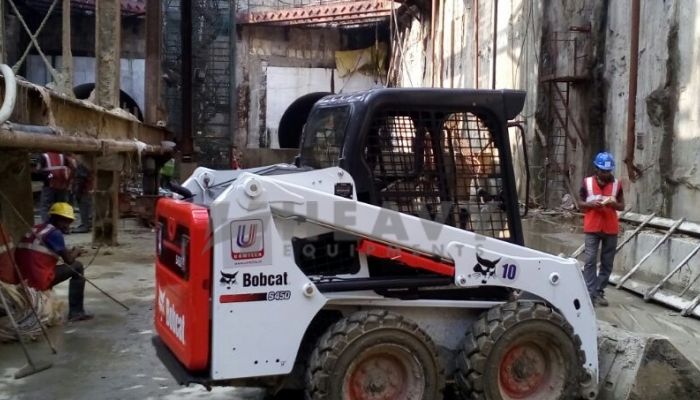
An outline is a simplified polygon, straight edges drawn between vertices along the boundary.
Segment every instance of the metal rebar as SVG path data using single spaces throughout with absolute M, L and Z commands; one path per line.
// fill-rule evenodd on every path
M 621 278 L 616 287 L 619 289 L 623 287 L 622 286 L 641 266 L 660 246 L 668 240 L 668 239 L 678 227 L 686 219 L 683 217 L 674 224 L 664 236 L 628 273 Z
M 646 301 L 650 300 L 653 295 L 677 272 L 685 265 L 686 265 L 691 258 L 700 250 L 700 244 L 698 244 L 682 261 L 678 263 L 674 269 L 669 273 L 655 286 L 646 292 L 644 296 L 644 300 Z

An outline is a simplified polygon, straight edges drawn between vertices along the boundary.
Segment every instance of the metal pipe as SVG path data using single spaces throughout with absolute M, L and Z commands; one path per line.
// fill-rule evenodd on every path
M 619 252 L 620 249 L 627 243 L 637 235 L 648 223 L 655 217 L 656 213 L 653 213 L 644 220 L 635 230 L 616 247 L 615 253 Z M 630 212 L 625 212 L 627 213 L 622 214 L 623 216 L 629 213 Z
M 529 161 L 527 149 L 526 135 L 523 127 L 521 122 L 509 122 L 507 126 L 509 127 L 514 127 L 519 130 L 522 142 L 523 158 L 524 158 L 526 179 L 525 185 L 525 212 L 519 217 L 523 218 L 527 216 L 529 208 L 529 202 L 530 182 L 531 178 L 529 165 Z
M 620 279 L 616 286 L 619 290 L 622 286 L 641 266 L 660 246 L 668 240 L 673 233 L 684 220 L 686 218 L 680 218 L 669 230 L 641 260 L 625 275 Z
M 624 221 L 638 223 L 648 220 L 645 224 L 647 224 L 651 227 L 662 229 L 669 229 L 674 225 L 675 221 L 667 218 L 655 217 L 656 213 L 649 216 L 642 214 L 628 212 L 620 215 L 620 219 Z M 678 227 L 677 231 L 694 237 L 700 237 L 700 224 L 692 222 L 685 221 Z
M 163 154 L 170 152 L 161 146 L 148 145 L 142 142 L 134 141 L 108 139 L 100 139 L 63 135 L 39 134 L 35 132 L 18 129 L 14 129 L 14 124 L 12 129 L 0 128 L 0 148 L 15 148 L 50 151 L 65 152 L 69 151 L 76 152 L 121 153 L 139 152 L 142 154 Z
M 238 117 L 236 75 L 237 43 L 236 12 L 237 2 L 232 1 L 228 3 L 230 8 L 229 15 L 230 20 L 229 49 L 229 67 L 230 71 L 229 76 L 229 99 L 230 103 L 229 108 L 230 112 L 229 121 L 231 135 L 230 140 L 231 152 L 231 160 L 229 160 L 229 165 L 232 165 L 234 156 L 233 147 L 237 147 L 235 142 L 238 131 L 237 125 Z
M 47 126 L 37 125 L 30 125 L 8 122 L 9 130 L 14 131 L 26 132 L 28 133 L 50 135 L 55 135 L 59 133 L 55 128 Z
M 698 295 L 690 302 L 692 303 L 682 310 L 681 311 L 681 315 L 683 316 L 687 316 L 693 313 L 693 312 L 700 302 L 700 295 Z
M 436 53 L 435 44 L 435 31 L 436 15 L 435 17 L 436 11 L 436 4 L 435 0 L 432 0 L 431 3 L 431 61 L 431 87 L 435 87 L 435 51 Z
M 493 39 L 492 50 L 492 89 L 496 89 L 496 72 L 497 50 L 497 40 L 498 18 L 498 0 L 493 0 L 494 13 L 493 20 L 493 36 L 492 41 Z
M 478 89 L 479 87 L 479 0 L 474 0 L 475 18 L 475 24 L 474 22 L 475 30 L 475 88 Z
M 0 124 L 1 124 L 8 120 L 14 110 L 17 93 L 17 85 L 14 73 L 8 65 L 4 64 L 0 64 L 0 71 L 3 76 L 5 85 L 5 94 L 2 105 L 0 108 Z
M 644 300 L 649 301 L 656 292 L 661 289 L 662 286 L 677 272 L 685 265 L 689 262 L 689 261 L 700 249 L 700 243 L 680 262 L 676 266 L 673 270 L 664 277 L 659 283 L 644 294 Z
M 192 87 L 193 83 L 192 74 L 192 0 L 180 0 L 180 7 L 181 19 L 180 23 L 181 33 L 181 50 L 182 104 L 182 119 L 180 143 L 177 145 L 181 150 L 183 160 L 190 161 L 194 150 L 193 141 L 193 110 Z
M 631 11 L 630 38 L 630 65 L 628 89 L 627 124 L 626 151 L 624 162 L 626 164 L 629 179 L 634 182 L 641 176 L 642 172 L 634 163 L 635 142 L 636 104 L 637 91 L 638 69 L 639 39 L 640 5 L 640 0 L 632 0 Z

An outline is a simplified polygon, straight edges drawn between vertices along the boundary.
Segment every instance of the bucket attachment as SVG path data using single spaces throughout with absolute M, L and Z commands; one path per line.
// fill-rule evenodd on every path
M 599 400 L 631 400 L 635 399 L 656 400 L 676 400 L 696 398 L 700 390 L 700 369 L 683 355 L 667 338 L 655 335 L 647 335 L 629 332 L 599 320 L 598 340 L 600 376 Z

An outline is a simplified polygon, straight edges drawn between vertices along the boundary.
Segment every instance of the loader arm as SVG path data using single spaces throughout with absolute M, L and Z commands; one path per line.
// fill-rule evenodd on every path
M 235 267 L 242 271 L 249 267 L 255 272 L 246 278 L 249 287 L 254 285 L 252 279 L 258 277 L 258 285 L 273 279 L 290 291 L 278 295 L 286 301 L 285 312 L 290 313 L 282 324 L 269 314 L 271 320 L 262 322 L 266 330 L 284 329 L 284 340 L 277 343 L 274 349 L 255 349 L 255 342 L 266 342 L 261 335 L 270 334 L 255 327 L 223 326 L 225 319 L 216 317 L 217 313 L 268 313 L 272 311 L 269 295 L 276 296 L 278 292 L 267 292 L 268 302 L 249 303 L 244 311 L 234 310 L 228 300 L 245 301 L 264 294 L 246 292 L 231 295 L 224 287 L 215 285 L 213 289 L 213 348 L 233 349 L 241 365 L 233 366 L 226 361 L 232 356 L 227 352 L 212 353 L 212 376 L 219 379 L 240 376 L 263 375 L 289 372 L 292 366 L 283 364 L 274 370 L 260 365 L 294 357 L 311 318 L 335 296 L 325 292 L 321 283 L 294 267 L 291 240 L 297 230 L 315 225 L 317 230 L 348 234 L 370 243 L 376 243 L 411 254 L 414 258 L 411 262 L 420 264 L 421 257 L 435 264 L 431 266 L 442 275 L 449 275 L 453 285 L 459 288 L 473 288 L 493 286 L 522 290 L 536 295 L 558 310 L 573 327 L 575 334 L 581 339 L 585 360 L 582 393 L 587 397 L 595 396 L 598 379 L 597 331 L 595 315 L 582 275 L 575 260 L 562 258 L 446 225 L 357 201 L 354 189 L 351 199 L 334 195 L 337 186 L 355 185 L 351 176 L 339 167 L 279 176 L 263 176 L 244 172 L 209 206 L 215 245 L 213 255 L 215 277 Z M 255 275 L 260 268 L 251 267 L 265 267 L 266 272 Z M 285 354 L 274 359 L 272 354 Z M 414 280 L 425 279 L 417 275 Z

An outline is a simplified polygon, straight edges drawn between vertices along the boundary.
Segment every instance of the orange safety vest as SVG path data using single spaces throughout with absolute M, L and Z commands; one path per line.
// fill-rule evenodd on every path
M 58 228 L 48 223 L 37 225 L 20 240 L 15 251 L 15 257 L 20 269 L 22 275 L 27 281 L 28 285 L 38 290 L 47 290 L 51 288 L 51 284 L 55 275 L 55 268 L 60 256 L 51 250 L 45 245 L 44 240 L 47 235 Z
M 19 284 L 19 279 L 16 272 L 12 257 L 13 257 L 14 245 L 11 237 L 5 230 L 1 224 L 0 227 L 0 281 L 10 284 Z
M 588 209 L 584 215 L 584 233 L 601 233 L 618 235 L 619 231 L 619 222 L 616 210 L 607 206 L 597 209 Z M 616 198 L 619 190 L 619 182 L 615 179 L 611 184 L 605 185 L 602 189 L 599 185 L 595 175 L 584 179 L 587 195 L 586 201 L 602 201 L 607 197 L 611 197 Z
M 66 158 L 62 153 L 49 152 L 41 154 L 47 166 L 41 170 L 48 173 L 48 181 L 50 189 L 65 190 L 69 188 L 71 170 L 69 169 Z

